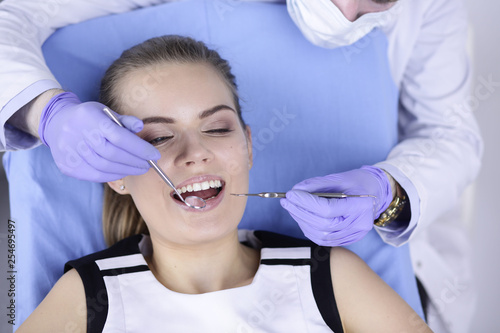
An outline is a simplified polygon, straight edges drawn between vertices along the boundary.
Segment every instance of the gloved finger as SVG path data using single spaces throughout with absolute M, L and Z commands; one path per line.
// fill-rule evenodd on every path
M 90 102 L 86 104 L 89 105 L 95 105 L 97 110 L 98 110 L 99 114 L 103 108 L 107 108 L 120 122 L 123 126 L 134 133 L 138 133 L 142 130 L 144 126 L 143 121 L 138 118 L 134 116 L 126 115 L 121 115 L 100 103 L 94 102 Z
M 287 210 L 291 216 L 297 223 L 305 235 L 310 239 L 316 242 L 325 240 L 327 235 L 329 235 L 332 231 L 338 231 L 342 232 L 344 228 L 343 224 L 344 218 L 342 217 L 337 217 L 330 219 L 320 218 L 316 216 L 311 212 L 295 207 L 293 209 Z
M 328 221 L 320 219 L 309 212 L 298 209 L 295 207 L 285 207 L 290 204 L 284 201 L 282 205 L 287 210 L 291 217 L 295 220 L 302 231 L 307 238 L 315 242 L 318 240 L 317 234 L 321 234 L 320 235 L 328 231 Z
M 312 211 L 308 210 L 308 209 L 298 205 L 285 198 L 280 199 L 280 203 L 283 208 L 288 211 L 289 214 L 298 222 L 304 223 L 312 225 L 318 224 L 317 220 L 324 219 L 324 218 L 317 215 Z M 320 223 L 321 225 L 325 223 Z
M 345 218 L 341 217 L 337 218 L 334 226 L 330 227 L 328 231 L 324 233 L 321 238 L 322 242 L 326 242 L 330 244 L 333 242 L 337 242 L 337 245 L 343 244 L 347 242 L 351 243 L 360 240 L 368 232 L 373 228 L 373 223 L 364 219 L 362 215 L 358 216 L 349 216 Z
M 134 116 L 121 115 L 117 114 L 116 114 L 118 118 L 122 123 L 125 127 L 134 133 L 138 133 L 142 130 L 144 126 L 143 121 L 138 118 Z
M 307 229 L 309 233 L 322 233 L 330 230 L 328 227 L 330 225 L 330 221 L 318 218 L 311 213 L 306 211 L 296 210 L 288 211 L 290 215 L 297 223 L 301 229 L 305 232 Z
M 351 234 L 343 234 L 341 238 L 335 235 L 334 237 L 330 237 L 330 235 L 327 239 L 320 241 L 324 244 L 329 244 L 326 246 L 345 246 L 350 245 L 362 239 L 366 234 L 364 234 L 359 232 L 355 232 Z
M 369 206 L 371 210 L 373 206 L 373 201 L 371 197 L 365 198 L 344 198 L 340 199 L 334 198 L 323 198 L 303 191 L 291 190 L 286 193 L 286 199 L 298 207 L 301 207 L 306 210 L 314 213 L 315 215 L 326 218 L 330 218 L 348 215 L 360 210 L 366 210 Z
M 149 170 L 149 163 L 146 168 L 145 168 L 114 162 L 101 157 L 94 151 L 89 148 L 88 152 L 79 155 L 91 168 L 92 168 L 102 173 L 106 173 L 119 174 L 126 176 L 131 175 L 139 175 L 143 174 Z
M 294 216 L 301 219 L 301 223 L 307 225 L 312 229 L 316 230 L 322 233 L 324 235 L 320 239 L 326 240 L 327 235 L 333 232 L 344 232 L 349 229 L 354 227 L 355 229 L 362 226 L 358 226 L 359 220 L 359 216 L 356 214 L 352 215 L 340 216 L 328 217 L 330 218 L 319 217 L 313 212 L 307 211 L 300 208 L 296 208 L 293 212 Z
M 152 145 L 136 135 L 130 132 L 128 129 L 122 128 L 117 125 L 113 123 L 111 130 L 106 130 L 104 138 L 114 145 L 142 159 L 147 160 L 157 160 L 161 158 L 160 152 Z
M 304 234 L 307 238 L 319 245 L 326 246 L 342 246 L 351 244 L 363 238 L 373 227 L 373 222 L 368 219 L 368 223 L 361 221 L 362 216 L 337 217 L 331 220 L 317 218 L 312 215 L 308 215 L 309 212 L 302 212 L 296 209 L 289 212 L 291 216 L 297 223 Z
M 346 237 L 345 230 L 338 230 L 333 232 L 329 231 L 319 231 L 321 232 L 312 231 L 306 228 L 300 227 L 306 237 L 315 243 L 322 246 L 331 246 L 329 247 L 337 246 L 341 246 L 347 243 L 351 243 L 355 242 L 355 238 Z
M 291 217 L 295 220 L 305 236 L 307 238 L 315 243 L 319 245 L 325 245 L 322 243 L 321 236 L 326 232 L 323 230 L 319 230 L 315 229 L 316 225 L 312 224 L 306 223 L 306 220 L 303 220 L 298 216 L 293 213 L 290 213 Z
M 315 177 L 304 180 L 296 184 L 292 189 L 295 190 L 300 190 L 308 192 L 343 192 L 343 188 L 341 178 L 335 175 L 330 175 L 327 177 Z
M 365 230 L 361 231 L 362 230 L 355 230 L 357 231 L 353 231 L 347 232 L 342 234 L 342 237 L 339 238 L 338 236 L 334 235 L 328 235 L 324 241 L 322 242 L 332 244 L 337 244 L 335 245 L 330 245 L 333 246 L 345 246 L 350 245 L 361 240 L 361 239 L 365 237 L 369 230 Z
M 122 178 L 128 175 L 127 174 L 119 173 L 102 172 L 97 170 L 91 166 L 84 160 L 80 158 L 76 163 L 74 158 L 70 163 L 64 163 L 56 161 L 56 164 L 61 172 L 66 175 L 81 180 L 102 183 L 110 181 L 114 181 Z M 141 169 L 145 171 L 143 173 L 147 172 L 147 170 Z
M 350 200 L 355 202 L 350 208 L 337 210 L 333 207 L 331 202 L 328 202 L 328 206 L 324 207 L 323 206 L 313 207 L 311 204 L 305 207 L 295 204 L 287 199 L 281 199 L 282 207 L 286 209 L 289 213 L 293 213 L 302 220 L 312 223 L 317 223 L 321 224 L 315 229 L 329 230 L 339 230 L 349 228 L 352 224 L 356 224 L 356 228 L 364 228 L 364 225 L 368 225 L 368 231 L 372 227 L 374 216 L 373 204 L 369 198 L 348 198 L 344 199 L 325 199 L 328 200 L 335 200 L 334 205 Z M 358 201 L 354 199 L 362 199 Z
M 315 180 L 319 177 L 316 177 L 312 178 L 306 179 L 296 184 L 291 188 L 295 190 L 309 191 L 309 187 L 315 188 L 315 186 L 318 182 Z
M 147 161 L 136 156 L 120 148 L 115 146 L 106 140 L 103 140 L 103 143 L 92 147 L 95 152 L 99 157 L 109 161 L 118 163 L 138 168 L 149 169 L 150 165 Z
M 91 169 L 100 172 L 105 173 L 120 174 L 125 176 L 130 175 L 138 175 L 143 174 L 149 170 L 149 164 L 147 164 L 143 167 L 132 166 L 107 160 L 96 153 L 93 148 L 87 145 L 86 141 L 83 140 L 78 143 L 76 150 L 67 145 L 63 148 L 66 152 L 66 157 L 64 162 L 60 160 L 60 164 L 66 164 L 66 170 L 70 170 L 72 169 L 77 170 L 84 164 L 88 166 L 84 169 Z

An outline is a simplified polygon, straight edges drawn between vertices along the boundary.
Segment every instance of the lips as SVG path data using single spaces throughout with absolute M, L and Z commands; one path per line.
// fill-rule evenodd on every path
M 182 185 L 177 186 L 177 190 L 181 195 L 185 199 L 190 196 L 196 196 L 205 200 L 205 201 L 209 201 L 215 198 L 220 194 L 224 187 L 225 183 L 220 179 L 204 176 L 206 177 L 197 177 L 193 179 L 183 182 Z M 171 196 L 176 200 L 182 202 L 172 190 Z

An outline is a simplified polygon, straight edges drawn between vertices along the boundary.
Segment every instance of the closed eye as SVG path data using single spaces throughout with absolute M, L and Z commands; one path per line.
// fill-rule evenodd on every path
M 213 129 L 205 131 L 204 132 L 204 133 L 220 135 L 229 133 L 233 131 L 232 129 L 224 128 L 220 128 L 216 129 Z
M 173 138 L 173 136 L 166 136 L 162 137 L 158 137 L 154 139 L 147 141 L 154 146 L 155 146 L 168 141 L 169 140 Z

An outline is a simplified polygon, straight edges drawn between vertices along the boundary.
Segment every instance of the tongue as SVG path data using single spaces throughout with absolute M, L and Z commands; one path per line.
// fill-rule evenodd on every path
M 204 190 L 199 191 L 187 192 L 181 194 L 184 199 L 185 199 L 189 196 L 196 196 L 201 198 L 205 200 L 215 196 L 219 193 L 219 189 L 211 188 L 210 189 Z

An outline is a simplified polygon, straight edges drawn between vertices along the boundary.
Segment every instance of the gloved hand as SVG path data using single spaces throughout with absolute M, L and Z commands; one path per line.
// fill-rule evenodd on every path
M 392 193 L 389 179 L 383 170 L 370 166 L 364 166 L 359 169 L 346 172 L 308 179 L 301 182 L 294 186 L 281 201 L 282 207 L 287 210 L 299 225 L 306 237 L 319 245 L 326 246 L 344 246 L 360 240 L 372 229 L 374 221 L 387 209 L 392 200 Z M 309 194 L 313 192 L 330 192 L 350 194 L 366 194 L 375 196 L 377 198 L 367 197 L 355 197 L 338 199 L 334 198 L 328 199 Z
M 43 143 L 49 147 L 57 166 L 65 174 L 83 180 L 98 182 L 104 182 L 116 180 L 128 175 L 138 175 L 146 173 L 149 168 L 148 159 L 158 160 L 161 155 L 157 149 L 134 134 L 142 130 L 143 122 L 137 117 L 116 115 L 126 128 L 122 128 L 113 122 L 102 110 L 106 106 L 96 102 L 81 103 L 77 96 L 70 92 L 64 92 L 53 97 L 45 107 L 41 115 L 38 133 Z

